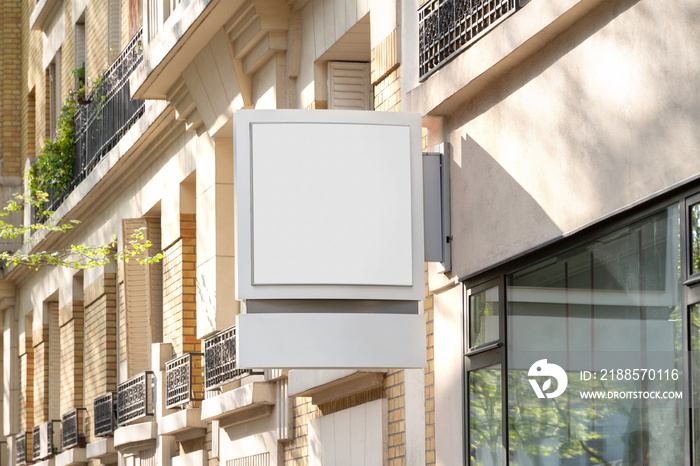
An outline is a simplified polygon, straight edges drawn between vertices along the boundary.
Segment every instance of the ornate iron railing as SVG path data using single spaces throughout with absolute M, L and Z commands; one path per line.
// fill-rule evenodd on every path
M 117 397 L 115 392 L 109 392 L 99 397 L 94 399 L 94 433 L 95 437 L 99 437 L 112 436 L 116 427 L 116 401 Z
M 40 426 L 35 426 L 32 431 L 32 457 L 34 461 L 40 459 L 41 453 L 41 435 Z
M 154 374 L 149 370 L 138 375 L 119 385 L 117 391 L 117 423 L 120 427 L 134 420 L 153 415 L 154 411 L 153 406 Z
M 202 360 L 202 353 L 189 353 L 167 362 L 166 365 L 166 408 L 169 409 L 192 402 L 201 401 L 203 398 L 201 378 Z
M 57 420 L 53 420 L 51 421 L 47 421 L 34 427 L 32 431 L 32 460 L 34 461 L 47 458 L 55 454 L 58 450 L 58 442 L 60 434 L 61 422 Z
M 516 10 L 519 0 L 428 0 L 419 10 L 419 72 L 422 80 L 460 52 L 472 44 L 501 20 Z
M 119 141 L 131 126 L 143 115 L 146 101 L 130 99 L 129 77 L 143 59 L 142 30 L 139 30 L 121 53 L 105 72 L 100 81 L 78 107 L 74 117 L 75 139 L 75 157 L 71 184 L 65 191 L 59 192 L 52 189 L 46 190 L 49 195 L 49 201 L 43 208 L 49 211 L 55 211 L 69 194 L 83 181 L 96 166 Z M 36 214 L 36 221 L 43 222 L 46 218 Z
M 129 77 L 143 59 L 142 30 L 139 30 L 119 56 L 105 72 L 101 84 L 97 84 L 86 100 L 88 104 L 79 106 L 75 116 L 75 136 L 76 142 L 74 174 L 71 190 L 81 182 L 116 144 L 143 113 L 145 101 L 130 100 Z
M 84 429 L 84 424 L 86 409 L 84 408 L 77 408 L 62 415 L 62 448 L 64 450 L 76 447 L 84 447 L 86 444 L 86 437 Z
M 210 390 L 239 379 L 245 376 L 254 374 L 251 370 L 238 368 L 236 350 L 236 327 L 233 326 L 214 335 L 204 340 L 205 377 L 204 381 L 205 389 Z
M 27 446 L 31 443 L 32 439 L 32 432 L 24 432 L 24 433 L 16 435 L 15 440 L 15 462 L 16 466 L 25 466 L 31 463 L 32 458 L 27 453 Z

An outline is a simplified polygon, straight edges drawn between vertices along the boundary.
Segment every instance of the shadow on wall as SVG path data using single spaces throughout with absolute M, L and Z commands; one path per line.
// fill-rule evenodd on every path
M 503 72 L 497 79 L 485 81 L 479 87 L 480 91 L 468 106 L 462 106 L 459 112 L 460 119 L 466 121 L 471 120 L 488 111 L 500 102 L 516 92 L 538 77 L 572 51 L 599 32 L 616 18 L 636 4 L 641 0 L 607 0 L 561 34 L 533 53 L 528 58 Z M 515 37 L 510 37 L 510 43 L 518 42 Z M 577 102 L 579 107 L 582 102 Z
M 677 47 L 697 35 L 693 21 L 700 13 L 700 7 L 683 6 L 683 12 L 666 12 L 663 5 L 635 0 L 606 1 L 522 63 L 492 81 L 450 118 L 454 158 L 451 172 L 453 191 L 453 251 L 458 275 L 470 275 L 558 237 L 664 188 L 700 173 L 696 161 L 700 143 L 700 90 L 693 86 L 700 74 L 700 64 L 690 56 L 700 53 L 699 44 Z M 657 27 L 668 19 L 673 30 Z
M 452 170 L 451 176 L 453 212 L 459 212 L 459 222 L 453 223 L 453 241 L 452 245 L 453 263 L 459 264 L 459 270 L 454 271 L 458 276 L 469 275 L 510 257 L 516 252 L 530 249 L 542 243 L 544 237 L 549 239 L 561 236 L 561 232 L 534 198 L 482 147 L 468 135 L 461 138 L 460 146 L 457 150 L 461 157 L 461 165 L 467 169 Z M 525 215 L 511 216 L 507 212 L 517 212 Z

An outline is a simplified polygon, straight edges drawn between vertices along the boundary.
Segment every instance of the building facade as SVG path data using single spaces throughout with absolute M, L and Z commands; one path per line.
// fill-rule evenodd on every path
M 74 95 L 74 156 L 67 185 L 50 191 L 50 207 L 63 221 L 80 220 L 67 234 L 34 232 L 22 251 L 62 250 L 73 244 L 112 244 L 122 252 L 139 230 L 163 259 L 149 266 L 126 260 L 88 269 L 4 267 L 1 298 L 3 392 L 0 464 L 72 464 L 273 466 L 294 465 L 695 464 L 694 351 L 698 345 L 700 174 L 697 164 L 700 66 L 695 22 L 700 8 L 688 1 L 669 7 L 649 0 L 404 0 L 186 0 L 162 2 L 136 0 L 5 0 L 0 8 L 3 47 L 0 53 L 3 197 L 31 188 L 21 181 L 59 132 L 67 98 Z M 243 370 L 236 363 L 234 319 L 241 309 L 234 296 L 233 125 L 237 109 L 275 109 L 409 111 L 422 115 L 424 151 L 442 153 L 449 177 L 449 221 L 442 219 L 450 255 L 425 266 L 426 368 L 397 370 Z M 564 368 L 569 391 L 555 399 L 538 399 L 531 371 L 543 358 Z M 648 401 L 583 400 L 577 393 L 587 390 L 681 393 L 659 405 Z M 664 379 L 624 380 L 626 370 L 662 370 Z M 623 379 L 589 381 L 582 374 L 620 370 Z M 24 223 L 48 220 L 26 208 Z
M 700 70 L 692 45 L 676 47 L 693 36 L 695 7 L 683 2 L 671 11 L 648 1 L 584 1 L 540 2 L 470 2 L 433 2 L 407 7 L 405 26 L 419 8 L 419 39 L 403 34 L 402 87 L 407 91 L 403 109 L 422 113 L 429 149 L 442 143 L 450 146 L 452 273 L 442 273 L 438 265 L 430 263 L 429 290 L 434 299 L 435 449 L 438 464 L 695 464 L 697 460 L 695 353 L 697 345 L 697 245 L 698 139 L 693 128 L 700 95 L 692 82 Z M 565 369 L 568 387 L 562 396 L 540 400 L 533 389 L 539 369 L 555 364 Z M 669 377 L 643 378 L 643 369 L 668 371 Z M 663 402 L 649 398 L 651 392 L 670 398 Z M 610 398 L 589 400 L 591 391 Z M 663 30 L 651 27 L 650 22 L 667 25 Z

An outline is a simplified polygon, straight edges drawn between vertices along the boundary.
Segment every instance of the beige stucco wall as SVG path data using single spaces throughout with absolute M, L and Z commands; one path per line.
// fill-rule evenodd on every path
M 457 276 L 466 276 L 575 230 L 665 188 L 700 173 L 696 162 L 700 141 L 698 133 L 700 93 L 696 84 L 700 73 L 700 44 L 696 22 L 700 7 L 689 2 L 672 8 L 656 1 L 605 1 L 526 58 L 505 55 L 498 65 L 509 61 L 510 68 L 494 74 L 466 99 L 441 107 L 454 109 L 444 117 L 444 135 L 454 151 L 451 166 L 452 199 L 453 271 Z M 530 4 L 505 21 L 494 34 L 506 35 L 522 26 L 518 21 L 528 18 Z M 430 86 L 425 84 L 421 104 L 413 93 L 413 107 L 440 108 L 441 102 L 427 103 Z M 449 80 L 449 73 L 459 73 L 457 60 L 428 80 Z M 531 41 L 522 46 L 535 47 Z

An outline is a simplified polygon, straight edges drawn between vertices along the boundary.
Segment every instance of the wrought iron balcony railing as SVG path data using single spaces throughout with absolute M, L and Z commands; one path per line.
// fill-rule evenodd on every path
M 239 379 L 245 376 L 255 374 L 251 370 L 238 368 L 236 352 L 236 327 L 233 326 L 214 335 L 204 340 L 205 378 L 204 380 L 205 390 L 211 390 Z
M 117 425 L 116 422 L 116 401 L 117 397 L 115 392 L 109 392 L 99 397 L 94 399 L 94 433 L 95 437 L 104 437 L 113 435 Z
M 119 385 L 117 391 L 117 424 L 121 426 L 138 419 L 148 416 L 152 416 L 154 412 L 153 394 L 154 388 L 154 374 L 149 370 L 138 375 Z
M 201 378 L 202 370 L 202 353 L 189 353 L 167 362 L 166 365 L 166 408 L 171 409 L 192 402 L 201 401 L 203 397 Z
M 32 460 L 35 461 L 50 457 L 58 451 L 61 428 L 61 422 L 57 420 L 53 420 L 51 421 L 47 421 L 34 427 L 32 433 Z
M 65 450 L 76 447 L 85 447 L 86 443 L 86 437 L 84 428 L 85 422 L 84 424 L 86 409 L 84 408 L 77 408 L 62 415 L 62 449 Z
M 463 50 L 472 44 L 496 24 L 516 10 L 519 2 L 525 3 L 521 0 L 429 0 L 419 8 L 419 71 L 421 79 L 425 78 Z
M 78 107 L 74 117 L 75 139 L 75 157 L 71 184 L 64 192 L 57 192 L 48 188 L 49 202 L 43 208 L 50 211 L 55 211 L 69 194 L 86 178 L 95 167 L 120 140 L 131 126 L 144 114 L 145 100 L 130 100 L 129 77 L 143 59 L 142 29 L 138 31 L 121 53 L 105 72 L 100 82 Z M 37 221 L 41 222 L 46 219 L 37 216 Z
M 28 455 L 27 447 L 32 441 L 32 432 L 24 432 L 24 433 L 16 435 L 15 440 L 15 462 L 16 466 L 25 466 L 32 463 L 32 459 L 31 455 Z
M 126 132 L 144 112 L 145 101 L 130 100 L 129 77 L 143 59 L 142 30 L 139 30 L 119 56 L 105 72 L 101 84 L 96 86 L 87 98 L 88 105 L 80 105 L 75 116 L 75 138 L 76 142 L 75 153 L 74 174 L 71 190 L 81 182 L 119 141 Z

